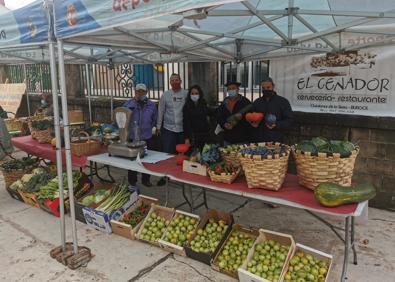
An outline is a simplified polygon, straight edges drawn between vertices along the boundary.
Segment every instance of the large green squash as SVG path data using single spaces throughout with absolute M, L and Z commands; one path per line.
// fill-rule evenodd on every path
M 357 203 L 372 199 L 376 196 L 376 188 L 372 184 L 368 183 L 361 183 L 354 187 L 341 186 L 337 184 L 331 183 L 321 183 L 315 188 L 314 193 L 317 200 L 321 205 L 328 207 L 334 207 L 339 206 L 345 204 Z

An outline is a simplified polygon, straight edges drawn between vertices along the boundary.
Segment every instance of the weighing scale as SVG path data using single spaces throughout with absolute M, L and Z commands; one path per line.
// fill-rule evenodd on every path
M 119 141 L 108 146 L 108 152 L 110 156 L 116 156 L 123 157 L 131 159 L 135 159 L 139 155 L 140 158 L 143 158 L 145 153 L 146 141 L 140 141 L 140 133 L 139 128 L 137 122 L 133 128 L 135 140 L 133 142 L 129 142 L 130 130 L 130 126 L 132 111 L 125 107 L 121 107 L 114 110 L 115 119 L 119 129 Z

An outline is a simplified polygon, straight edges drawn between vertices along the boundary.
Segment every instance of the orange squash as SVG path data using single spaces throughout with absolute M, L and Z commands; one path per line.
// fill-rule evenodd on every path
M 56 147 L 56 138 L 52 138 L 54 139 L 51 139 L 51 145 L 54 147 Z
M 250 112 L 252 113 L 247 113 L 245 117 L 248 122 L 252 122 L 257 123 L 263 120 L 264 116 L 264 114 L 260 112 Z

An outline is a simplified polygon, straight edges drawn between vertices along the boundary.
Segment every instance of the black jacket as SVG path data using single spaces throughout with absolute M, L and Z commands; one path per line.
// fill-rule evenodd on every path
M 259 98 L 253 102 L 252 107 L 252 112 L 262 112 L 265 116 L 269 114 L 274 114 L 277 120 L 276 123 L 276 127 L 272 129 L 267 128 L 264 120 L 260 123 L 259 127 L 252 130 L 253 134 L 252 141 L 255 142 L 268 142 L 272 141 L 277 142 L 283 142 L 285 132 L 289 130 L 292 125 L 293 119 L 293 112 L 289 102 L 286 98 L 274 94 L 268 101 L 265 97 Z
M 251 126 L 246 122 L 244 118 L 238 122 L 236 126 L 231 130 L 227 130 L 224 125 L 227 121 L 228 117 L 237 113 L 245 107 L 252 103 L 246 98 L 240 95 L 239 94 L 239 99 L 236 103 L 234 107 L 232 112 L 230 112 L 227 106 L 227 102 L 229 98 L 225 98 L 222 104 L 219 106 L 217 120 L 219 124 L 224 130 L 224 140 L 228 142 L 233 144 L 238 143 L 248 143 L 250 140 L 250 130 Z
M 208 115 L 209 113 L 208 108 L 205 102 L 200 102 L 196 105 L 192 102 L 187 101 L 183 109 L 183 121 L 184 137 L 190 139 L 196 134 L 209 133 L 210 129 L 208 119 Z

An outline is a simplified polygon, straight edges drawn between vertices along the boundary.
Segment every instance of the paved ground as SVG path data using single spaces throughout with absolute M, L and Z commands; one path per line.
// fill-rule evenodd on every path
M 146 282 L 163 281 L 233 281 L 233 279 L 216 272 L 209 267 L 193 260 L 170 254 L 158 248 L 141 242 L 128 240 L 116 235 L 105 235 L 77 222 L 79 244 L 90 247 L 95 256 L 86 268 L 71 271 L 50 258 L 49 251 L 60 244 L 59 221 L 54 217 L 38 209 L 30 207 L 9 197 L 0 178 L 0 281 L 128 281 L 142 281 Z M 342 262 L 342 243 L 333 234 L 328 227 L 303 211 L 283 207 L 271 208 L 260 202 L 254 201 L 247 202 L 243 199 L 227 195 L 209 193 L 209 207 L 233 212 L 236 222 L 248 226 L 259 227 L 292 234 L 296 241 L 334 255 L 334 265 L 329 281 L 339 281 Z M 357 266 L 349 264 L 349 281 L 368 282 L 378 281 L 383 282 L 395 282 L 395 220 L 394 213 L 369 208 L 369 220 L 357 225 L 356 236 L 359 262 Z M 142 187 L 143 193 L 164 200 L 164 188 L 158 187 L 149 189 Z M 182 201 L 180 189 L 174 188 L 171 193 L 170 206 L 174 206 Z M 115 171 L 117 178 L 122 179 L 127 173 L 123 171 Z M 335 224 L 341 227 L 341 223 L 329 218 Z M 201 214 L 205 211 L 201 209 L 196 212 Z

